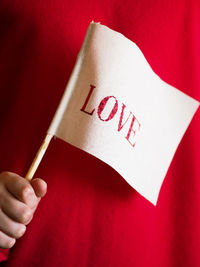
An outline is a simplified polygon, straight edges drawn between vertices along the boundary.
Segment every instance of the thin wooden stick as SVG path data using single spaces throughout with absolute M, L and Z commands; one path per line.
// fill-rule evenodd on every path
M 33 177 L 43 157 L 44 153 L 45 153 L 48 146 L 53 136 L 54 135 L 48 134 L 47 134 L 45 138 L 36 155 L 25 177 L 25 178 L 30 181 Z

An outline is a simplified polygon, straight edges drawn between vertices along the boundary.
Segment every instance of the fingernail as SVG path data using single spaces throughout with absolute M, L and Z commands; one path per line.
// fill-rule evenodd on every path
M 33 190 L 29 187 L 26 187 L 24 190 L 24 195 L 26 196 L 30 196 L 28 195 L 33 194 Z
M 11 239 L 8 244 L 8 248 L 9 248 L 13 247 L 16 241 L 15 239 Z
M 18 232 L 18 236 L 20 237 L 25 233 L 26 229 L 25 225 L 24 227 L 23 225 L 20 230 Z

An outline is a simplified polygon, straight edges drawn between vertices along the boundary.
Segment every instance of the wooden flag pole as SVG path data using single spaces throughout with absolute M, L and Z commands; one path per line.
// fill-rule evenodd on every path
M 25 177 L 25 178 L 30 181 L 33 177 L 43 157 L 44 153 L 45 153 L 48 146 L 53 136 L 54 135 L 48 134 L 47 134 L 45 138 L 36 155 Z

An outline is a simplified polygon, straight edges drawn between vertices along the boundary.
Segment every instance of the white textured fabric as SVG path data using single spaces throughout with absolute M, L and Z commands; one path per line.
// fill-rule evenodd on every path
M 104 161 L 120 173 L 127 182 L 152 203 L 156 204 L 160 188 L 176 149 L 194 114 L 198 107 L 199 103 L 163 81 L 154 73 L 137 46 L 122 35 L 100 24 L 91 23 L 89 27 L 71 77 L 48 132 L 89 153 Z

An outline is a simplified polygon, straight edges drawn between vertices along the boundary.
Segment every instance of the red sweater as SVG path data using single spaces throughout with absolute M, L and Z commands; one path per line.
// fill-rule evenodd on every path
M 45 179 L 48 184 L 48 193 L 41 202 L 36 213 L 25 234 L 11 250 L 7 260 L 1 266 L 49 266 L 69 266 L 119 267 L 140 266 L 167 267 L 176 266 L 195 267 L 200 266 L 200 163 L 200 111 L 198 110 L 176 153 L 161 190 L 156 208 L 137 193 L 110 167 L 88 154 L 58 139 L 53 140 L 35 176 Z M 124 34 L 139 46 L 155 72 L 164 80 L 200 101 L 200 39 L 199 28 L 200 22 L 198 1 L 186 0 L 167 0 L 157 1 L 133 0 L 121 1 L 113 0 L 91 1 L 47 0 L 1 0 L 0 13 L 0 170 L 9 170 L 24 175 L 44 137 L 65 88 L 90 21 L 100 22 Z M 5 260 L 7 251 L 2 249 L 1 260 Z

